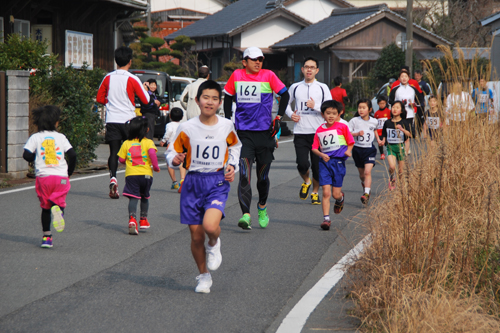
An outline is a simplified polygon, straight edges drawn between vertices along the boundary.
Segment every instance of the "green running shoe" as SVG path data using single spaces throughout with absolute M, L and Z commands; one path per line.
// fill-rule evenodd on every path
M 262 209 L 259 206 L 258 209 L 258 216 L 259 224 L 261 228 L 265 228 L 268 226 L 269 222 L 269 217 L 267 213 L 267 205 L 266 207 Z
M 239 219 L 238 223 L 238 227 L 239 227 L 245 230 L 251 230 L 251 218 L 249 214 L 245 214 Z M 260 215 L 259 216 L 260 218 Z

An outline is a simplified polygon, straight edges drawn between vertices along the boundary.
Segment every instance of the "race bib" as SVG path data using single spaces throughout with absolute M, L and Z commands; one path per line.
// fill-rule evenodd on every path
M 359 147 L 371 147 L 373 142 L 374 136 L 373 132 L 367 132 L 362 136 L 358 135 L 360 136 L 355 137 L 356 145 Z
M 486 94 L 480 94 L 479 97 L 479 102 L 482 103 L 486 103 L 488 100 L 488 95 Z
M 378 120 L 377 129 L 383 129 L 383 128 L 385 121 L 389 118 L 379 118 Z
M 194 165 L 209 168 L 222 168 L 224 165 L 224 159 L 227 145 L 225 141 L 221 140 L 192 140 L 191 143 L 192 150 L 191 157 L 191 164 Z
M 237 103 L 261 103 L 261 82 L 238 82 L 237 97 Z
M 322 152 L 329 152 L 339 150 L 340 146 L 338 135 L 336 130 L 332 130 L 330 131 L 318 133 L 318 137 L 320 142 Z
M 387 129 L 387 142 L 390 144 L 396 144 L 403 143 L 404 141 L 404 134 L 401 130 L 397 129 Z
M 430 129 L 439 129 L 440 125 L 440 118 L 438 117 L 427 117 L 427 124 Z

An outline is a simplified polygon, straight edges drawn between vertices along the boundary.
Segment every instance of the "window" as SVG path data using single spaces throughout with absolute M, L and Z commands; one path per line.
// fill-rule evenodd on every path
M 14 33 L 16 33 L 20 35 L 21 36 L 28 38 L 30 37 L 30 22 L 26 20 L 21 20 L 15 19 L 14 22 Z

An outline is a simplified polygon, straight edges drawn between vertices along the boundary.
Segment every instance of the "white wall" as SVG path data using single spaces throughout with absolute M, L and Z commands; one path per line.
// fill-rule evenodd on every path
M 256 46 L 262 48 L 267 48 L 273 44 L 287 37 L 300 30 L 300 26 L 286 19 L 280 17 L 255 26 L 241 34 L 241 47 L 246 48 L 252 46 Z
M 222 9 L 223 7 L 219 2 L 212 0 L 151 0 L 151 8 L 152 12 L 161 11 L 178 8 L 182 8 L 195 11 L 212 14 Z
M 314 23 L 315 23 L 331 15 L 332 10 L 339 7 L 333 4 L 329 1 L 323 0 L 304 0 L 295 2 L 285 8 L 296 14 Z

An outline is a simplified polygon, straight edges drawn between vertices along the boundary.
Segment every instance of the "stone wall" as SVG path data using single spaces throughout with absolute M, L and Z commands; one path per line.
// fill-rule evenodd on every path
M 20 71 L 6 70 L 7 82 L 7 172 L 10 177 L 15 178 L 24 178 L 28 170 L 28 163 L 22 158 L 23 152 L 23 148 L 29 136 L 29 79 L 30 73 L 27 71 Z

